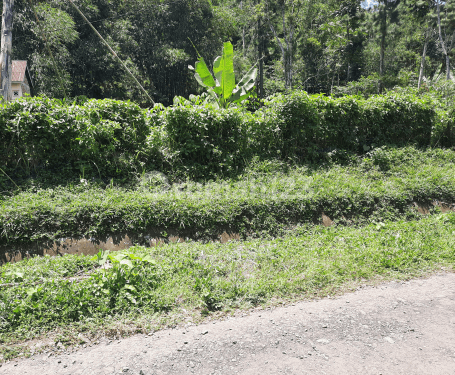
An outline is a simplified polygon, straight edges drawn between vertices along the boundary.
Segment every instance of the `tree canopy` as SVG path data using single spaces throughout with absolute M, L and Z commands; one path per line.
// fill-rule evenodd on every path
M 238 76 L 244 75 L 250 67 L 259 62 L 257 80 L 265 95 L 297 88 L 313 92 L 333 93 L 352 90 L 357 87 L 376 92 L 398 85 L 421 85 L 439 79 L 452 79 L 452 62 L 455 34 L 455 0 L 383 0 L 366 2 L 359 0 L 116 0 L 73 0 L 157 103 L 171 104 L 175 96 L 187 96 L 202 92 L 188 66 L 202 56 L 212 71 L 211 61 L 221 53 L 224 42 L 230 41 L 234 47 L 234 68 Z M 15 0 L 13 38 L 13 59 L 28 60 L 38 93 L 56 97 L 81 95 L 96 98 L 128 99 L 147 104 L 147 99 L 89 26 L 73 8 L 70 1 L 44 0 Z

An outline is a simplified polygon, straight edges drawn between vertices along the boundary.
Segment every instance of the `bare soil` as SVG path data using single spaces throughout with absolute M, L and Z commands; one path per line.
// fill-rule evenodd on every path
M 152 335 L 139 335 L 117 341 L 104 341 L 70 354 L 53 355 L 39 354 L 26 359 L 12 361 L 0 367 L 0 374 L 16 375 L 33 374 L 91 374 L 320 374 L 448 374 L 455 375 L 455 273 L 445 273 L 406 282 L 392 282 L 372 287 L 367 287 L 339 297 L 299 303 L 268 310 L 259 310 L 239 316 L 206 324 L 181 327 L 157 332 Z

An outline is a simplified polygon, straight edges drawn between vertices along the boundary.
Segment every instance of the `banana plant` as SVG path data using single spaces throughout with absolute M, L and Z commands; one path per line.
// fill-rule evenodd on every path
M 226 108 L 235 103 L 240 103 L 251 95 L 254 87 L 257 74 L 257 69 L 253 66 L 237 84 L 235 83 L 234 62 L 233 64 L 234 53 L 232 44 L 229 42 L 225 42 L 223 48 L 222 56 L 218 56 L 214 61 L 213 68 L 214 77 L 213 77 L 202 56 L 198 53 L 199 60 L 196 62 L 195 67 L 189 66 L 189 69 L 195 71 L 195 77 L 197 81 L 202 87 L 206 88 L 212 103 L 219 108 Z

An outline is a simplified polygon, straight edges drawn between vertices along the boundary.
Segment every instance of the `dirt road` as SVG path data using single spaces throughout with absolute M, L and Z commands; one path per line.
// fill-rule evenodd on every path
M 374 287 L 369 287 L 332 299 L 298 303 L 291 306 L 253 312 L 247 316 L 231 318 L 204 325 L 161 331 L 149 336 L 141 335 L 113 342 L 102 342 L 72 354 L 56 356 L 38 355 L 28 359 L 10 362 L 0 367 L 0 374 L 14 375 L 33 374 L 85 374 L 258 374 L 262 375 L 271 374 L 407 374 L 455 374 L 455 274 L 449 273 L 403 283 L 392 282 Z

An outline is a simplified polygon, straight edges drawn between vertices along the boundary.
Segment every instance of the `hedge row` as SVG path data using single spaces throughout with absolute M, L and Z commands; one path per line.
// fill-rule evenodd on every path
M 142 149 L 150 130 L 147 114 L 133 103 L 110 100 L 89 100 L 83 105 L 68 105 L 59 101 L 46 98 L 24 98 L 4 105 L 0 113 L 0 154 L 5 155 L 0 166 L 8 170 L 21 169 L 29 173 L 36 173 L 43 169 L 50 169 L 55 172 L 63 173 L 69 169 L 71 173 L 75 169 L 81 174 L 100 174 L 114 176 L 130 170 L 132 165 L 130 161 Z
M 173 160 L 174 165 L 183 166 L 193 174 L 216 173 L 242 168 L 244 161 L 256 156 L 286 160 L 290 159 L 317 161 L 327 154 L 335 150 L 356 153 L 364 153 L 372 148 L 387 145 L 401 146 L 414 145 L 419 147 L 434 146 L 453 146 L 455 139 L 451 136 L 455 115 L 455 111 L 437 111 L 433 98 L 391 93 L 366 99 L 354 96 L 335 98 L 318 95 L 309 95 L 301 90 L 287 95 L 280 94 L 267 99 L 264 106 L 253 114 L 237 109 L 219 110 L 190 106 L 179 106 L 168 108 L 157 115 L 162 125 L 169 143 L 169 160 Z
M 401 146 L 410 144 L 418 146 L 454 146 L 455 108 L 437 112 L 435 104 L 430 97 L 391 93 L 366 99 L 354 96 L 334 98 L 297 91 L 287 95 L 276 95 L 266 100 L 264 107 L 253 113 L 240 108 L 221 110 L 206 107 L 178 105 L 166 108 L 157 105 L 153 110 L 142 110 L 135 103 L 110 100 L 89 100 L 81 105 L 43 98 L 23 98 L 2 106 L 0 113 L 0 153 L 3 157 L 0 167 L 13 175 L 19 170 L 29 175 L 38 174 L 43 170 L 103 178 L 123 177 L 148 170 L 174 171 L 181 172 L 190 177 L 205 177 L 241 169 L 253 156 L 316 161 L 322 154 L 338 150 L 361 153 L 374 147 L 390 144 Z

